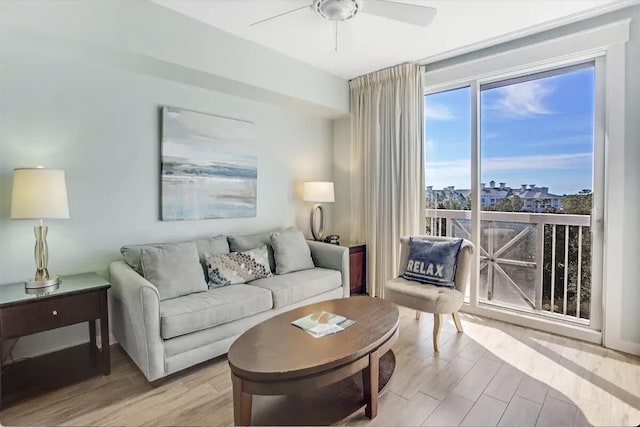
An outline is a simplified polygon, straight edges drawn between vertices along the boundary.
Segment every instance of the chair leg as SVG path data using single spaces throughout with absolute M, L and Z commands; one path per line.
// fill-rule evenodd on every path
M 453 312 L 452 315 L 458 333 L 462 333 L 464 332 L 463 329 L 458 312 Z
M 415 318 L 416 320 L 420 320 L 421 314 L 422 313 L 418 310 L 416 310 Z
M 441 315 L 439 314 L 434 314 L 434 320 L 433 339 L 434 351 L 437 352 L 439 351 L 439 337 L 441 326 Z

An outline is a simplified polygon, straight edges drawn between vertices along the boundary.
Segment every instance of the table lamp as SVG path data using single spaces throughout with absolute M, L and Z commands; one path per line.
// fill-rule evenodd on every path
M 318 203 L 327 202 L 335 202 L 333 182 L 305 182 L 304 184 L 303 201 L 316 202 L 316 203 L 311 212 L 310 219 L 310 223 L 312 234 L 315 240 L 321 240 L 324 233 L 324 212 L 323 207 Z
M 36 270 L 35 278 L 24 283 L 27 289 L 35 289 L 46 288 L 58 285 L 59 281 L 57 277 L 51 278 L 48 271 L 48 248 L 46 239 L 48 227 L 43 224 L 43 219 L 69 219 L 69 213 L 64 170 L 48 169 L 41 167 L 36 168 L 22 168 L 14 169 L 12 198 L 11 205 L 11 219 L 34 219 L 39 220 L 39 224 L 34 227 L 36 241 L 34 253 L 35 254 Z

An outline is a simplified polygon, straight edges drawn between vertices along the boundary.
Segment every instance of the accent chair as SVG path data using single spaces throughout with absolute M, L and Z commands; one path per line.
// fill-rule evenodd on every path
M 400 238 L 401 250 L 398 277 L 389 280 L 385 283 L 384 298 L 403 306 L 416 310 L 416 320 L 420 319 L 421 312 L 434 313 L 433 345 L 436 352 L 439 350 L 438 343 L 442 319 L 442 314 L 451 314 L 458 332 L 464 333 L 458 312 L 463 303 L 466 288 L 468 283 L 471 263 L 476 247 L 469 241 L 464 238 L 458 255 L 454 281 L 455 289 L 407 280 L 402 277 L 408 264 L 410 236 Z M 453 238 L 422 235 L 411 236 L 415 239 L 435 241 L 444 241 L 453 240 Z

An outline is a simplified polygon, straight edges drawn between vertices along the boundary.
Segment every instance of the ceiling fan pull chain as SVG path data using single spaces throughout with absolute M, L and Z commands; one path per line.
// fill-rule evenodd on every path
M 338 49 L 338 22 L 336 21 L 334 22 L 335 28 L 335 50 L 337 53 Z

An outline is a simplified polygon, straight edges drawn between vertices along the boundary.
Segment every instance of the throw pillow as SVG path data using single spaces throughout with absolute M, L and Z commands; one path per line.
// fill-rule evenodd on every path
M 245 283 L 254 280 L 272 276 L 269 264 L 267 246 L 263 245 L 258 248 L 243 252 L 232 252 L 228 254 L 206 254 L 206 261 L 210 288 L 215 288 L 233 284 Z
M 263 233 L 241 236 L 227 236 L 231 252 L 242 252 L 257 248 L 263 245 L 267 247 L 270 271 L 275 271 L 275 262 L 270 237 L 268 232 Z
M 462 239 L 457 239 L 449 241 L 431 241 L 411 238 L 409 245 L 409 254 L 408 261 L 403 278 L 433 285 L 447 287 L 452 289 L 456 287 L 454 283 L 458 255 L 462 244 Z
M 273 249 L 269 232 L 265 232 L 263 233 L 258 233 L 249 235 L 237 236 L 228 236 L 228 239 L 230 250 L 234 252 L 242 252 L 257 248 L 263 245 L 267 246 L 270 268 L 271 272 L 276 272 L 276 267 Z M 282 231 L 296 230 L 292 227 L 281 230 Z
M 227 237 L 223 235 L 218 236 L 202 238 L 194 240 L 204 271 L 206 272 L 204 257 L 205 254 L 210 253 L 229 253 L 229 245 L 227 241 Z M 133 269 L 141 275 L 143 275 L 141 263 L 141 251 L 142 249 L 150 246 L 159 247 L 166 245 L 173 245 L 180 242 L 175 242 L 171 243 L 157 243 L 133 245 L 128 245 L 122 246 L 120 250 L 125 262 Z
M 200 263 L 195 242 L 184 242 L 186 243 L 166 244 L 155 246 L 151 245 L 141 249 L 141 264 L 144 277 L 158 288 L 161 301 L 197 292 L 202 292 L 208 289 Z
M 276 267 L 276 273 L 278 275 L 301 270 L 310 269 L 315 267 L 311 256 L 310 249 L 302 232 L 300 231 L 280 231 L 271 233 L 271 242 L 273 247 Z

